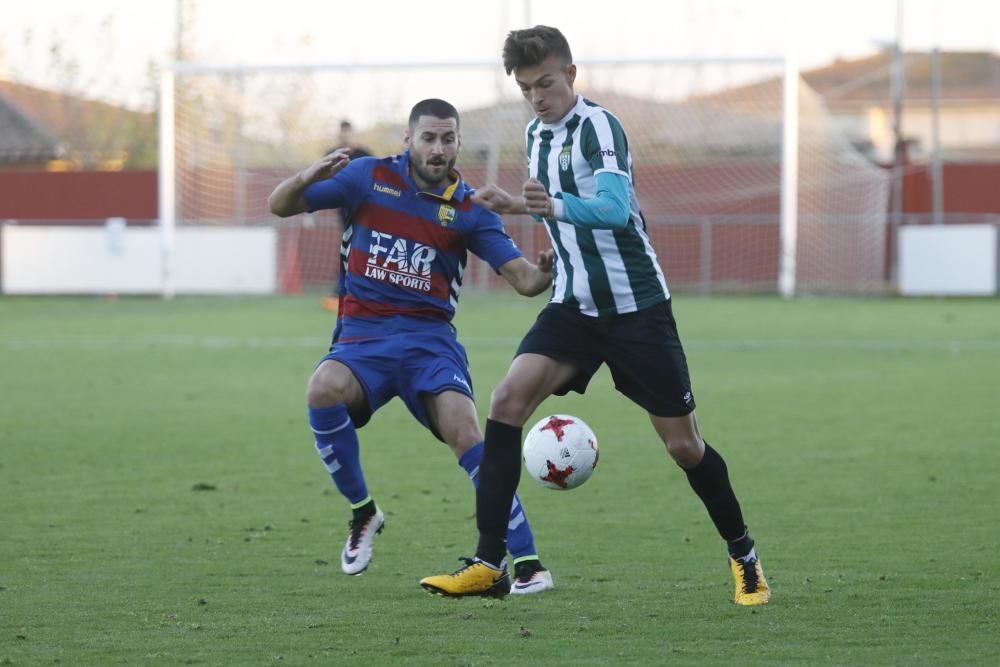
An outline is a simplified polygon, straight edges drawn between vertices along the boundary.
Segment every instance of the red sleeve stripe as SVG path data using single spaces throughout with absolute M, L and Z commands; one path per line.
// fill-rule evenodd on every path
M 420 217 L 371 203 L 366 203 L 358 208 L 353 219 L 357 223 L 373 230 L 425 244 L 456 257 L 461 256 L 466 249 L 464 237 L 461 233 Z

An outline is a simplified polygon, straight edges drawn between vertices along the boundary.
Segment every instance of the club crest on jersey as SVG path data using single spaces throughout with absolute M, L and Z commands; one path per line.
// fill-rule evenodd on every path
M 570 165 L 571 157 L 571 146 L 565 146 L 560 153 L 558 158 L 560 169 L 563 171 L 568 171 Z
M 441 225 L 446 227 L 454 222 L 456 217 L 456 209 L 452 206 L 448 204 L 441 204 L 438 210 L 438 219 Z

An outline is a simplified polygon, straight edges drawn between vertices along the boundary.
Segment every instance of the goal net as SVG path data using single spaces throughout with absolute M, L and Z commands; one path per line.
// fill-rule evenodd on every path
M 441 97 L 460 110 L 462 147 L 457 166 L 471 186 L 493 183 L 517 193 L 526 177 L 523 131 L 532 113 L 498 63 L 468 64 L 219 67 L 177 64 L 169 75 L 163 118 L 173 139 L 160 150 L 165 224 L 275 228 L 275 284 L 280 291 L 330 290 L 339 272 L 340 218 L 335 210 L 279 220 L 268 212 L 267 197 L 280 181 L 337 146 L 340 121 L 351 121 L 356 141 L 375 156 L 399 153 L 410 107 L 422 98 Z M 776 292 L 783 248 L 790 240 L 781 233 L 782 182 L 783 70 L 781 61 L 727 59 L 714 61 L 578 62 L 577 91 L 612 111 L 622 122 L 630 140 L 639 202 L 670 287 L 679 291 L 722 292 Z M 889 175 L 856 152 L 818 98 L 800 79 L 798 90 L 798 143 L 794 280 L 795 292 L 871 293 L 882 290 L 886 281 L 886 225 Z M 510 234 L 529 258 L 549 244 L 544 228 L 523 216 L 504 220 Z M 464 285 L 491 289 L 503 283 L 481 261 L 471 257 Z

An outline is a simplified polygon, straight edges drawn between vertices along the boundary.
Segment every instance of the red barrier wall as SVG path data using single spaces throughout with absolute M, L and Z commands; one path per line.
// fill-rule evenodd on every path
M 0 171 L 0 219 L 45 220 L 57 220 L 64 221 L 101 219 L 118 216 L 137 221 L 157 218 L 157 172 L 153 170 L 105 172 L 88 171 L 74 172 L 30 172 Z
M 979 163 L 943 164 L 943 210 L 947 213 L 1000 213 L 1000 164 Z M 911 165 L 903 181 L 903 203 L 904 213 L 916 213 L 920 214 L 932 212 L 932 184 L 930 167 L 926 165 Z
M 132 224 L 143 224 L 158 218 L 156 170 L 111 172 L 44 172 L 0 171 L 0 218 L 29 221 L 92 224 L 110 217 L 123 216 Z M 696 284 L 707 277 L 714 284 L 773 283 L 777 268 L 777 198 L 772 195 L 754 202 L 740 201 L 757 213 L 774 214 L 774 224 L 717 226 L 711 231 L 711 275 L 701 275 L 702 237 L 697 224 L 650 227 L 650 234 L 671 283 Z M 312 229 L 282 228 L 281 252 L 282 274 L 292 257 L 303 282 L 326 284 L 336 278 L 340 225 L 330 225 L 337 213 L 321 213 L 324 223 Z M 944 209 L 946 213 L 1000 213 L 1000 163 L 944 164 Z M 648 220 L 655 223 L 658 211 L 669 210 L 672 191 L 684 191 L 684 183 L 695 179 L 698 183 L 728 182 L 723 174 L 706 173 L 706 168 L 651 167 L 637 172 L 640 201 Z M 216 174 L 211 205 L 198 199 L 198 193 L 187 193 L 186 206 L 217 221 L 235 217 L 234 174 Z M 248 188 L 242 208 L 251 218 L 267 217 L 266 198 L 271 189 L 291 172 L 281 170 L 255 170 L 245 175 Z M 929 214 L 932 207 L 930 168 L 925 165 L 909 165 L 904 182 L 904 214 Z M 521 166 L 501 169 L 501 186 L 518 191 Z M 748 173 L 755 178 L 775 180 L 774 170 L 764 164 Z M 741 211 L 712 208 L 710 196 L 697 215 L 729 214 Z M 462 171 L 472 184 L 482 183 L 484 169 L 472 167 Z M 543 238 L 522 244 L 526 247 L 545 247 Z M 890 260 L 895 246 L 888 237 L 885 250 Z M 487 282 L 496 282 L 496 276 L 488 275 Z M 525 232 L 511 228 L 515 237 Z M 530 230 L 537 235 L 541 226 Z
M 157 174 L 155 170 L 111 172 L 38 172 L 0 171 L 0 218 L 30 219 L 100 219 L 116 216 L 139 220 L 157 218 Z M 1000 213 L 1000 164 L 944 164 L 944 210 L 949 213 Z M 930 170 L 927 165 L 910 165 L 904 183 L 904 213 L 930 213 L 932 205 Z M 640 200 L 648 217 L 656 211 L 659 196 L 670 197 L 663 183 L 670 183 L 673 169 L 653 174 L 638 170 Z M 278 182 L 287 174 L 275 172 L 252 172 L 251 179 Z M 214 217 L 230 214 L 233 207 L 231 195 L 222 198 L 225 210 L 207 212 Z M 477 169 L 469 169 L 466 175 L 473 183 L 482 178 Z M 262 204 L 257 197 L 247 203 L 247 210 L 254 210 Z M 767 209 L 767 202 L 756 202 L 755 210 Z M 658 188 L 647 187 L 651 179 L 660 184 Z M 700 211 L 707 214 L 732 211 Z M 686 170 L 683 177 L 689 178 L 693 175 Z M 702 177 L 701 182 L 712 181 Z

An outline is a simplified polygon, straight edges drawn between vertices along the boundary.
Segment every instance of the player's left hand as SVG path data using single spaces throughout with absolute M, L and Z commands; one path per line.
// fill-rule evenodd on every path
M 536 179 L 533 178 L 524 183 L 523 189 L 523 193 L 525 201 L 525 207 L 527 212 L 544 218 L 552 216 L 552 202 L 544 185 Z

